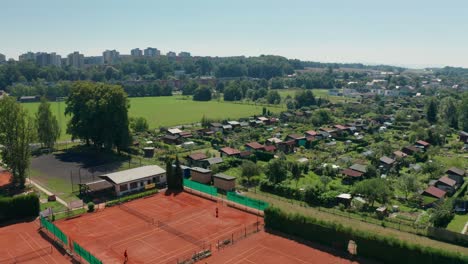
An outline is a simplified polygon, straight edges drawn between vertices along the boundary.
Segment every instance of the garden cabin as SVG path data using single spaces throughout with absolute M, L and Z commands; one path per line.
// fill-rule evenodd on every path
M 455 192 L 458 187 L 457 182 L 447 176 L 442 176 L 444 177 L 439 178 L 434 185 L 436 187 L 446 192 L 451 195 Z
M 461 169 L 454 167 L 450 167 L 446 172 L 449 178 L 455 180 L 457 183 L 461 185 L 464 181 L 465 171 Z
M 219 151 L 221 155 L 221 157 L 240 157 L 240 153 L 242 153 L 238 150 L 230 147 L 223 147 L 225 148 L 221 148 Z
M 215 187 L 224 191 L 231 191 L 235 190 L 236 184 L 236 177 L 227 175 L 226 174 L 218 173 L 213 176 L 213 184 Z
M 190 167 L 191 166 L 197 167 L 201 166 L 202 162 L 202 160 L 204 160 L 208 158 L 205 153 L 193 153 L 189 155 L 188 155 L 186 159 Z
M 191 179 L 194 181 L 205 184 L 210 184 L 212 180 L 212 174 L 211 170 L 206 169 L 198 167 L 192 167 L 191 170 Z

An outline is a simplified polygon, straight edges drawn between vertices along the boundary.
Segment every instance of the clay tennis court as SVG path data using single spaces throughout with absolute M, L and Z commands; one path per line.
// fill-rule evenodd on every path
M 216 202 L 186 193 L 180 193 L 176 195 L 167 195 L 161 193 L 149 198 L 145 198 L 126 203 L 124 208 L 117 206 L 105 209 L 99 212 L 85 215 L 74 219 L 58 221 L 54 223 L 72 240 L 77 242 L 105 263 L 124 263 L 124 253 L 126 249 L 130 260 L 126 263 L 178 263 L 190 257 L 203 248 L 211 249 L 212 256 L 201 260 L 200 263 L 315 263 L 352 263 L 348 260 L 307 246 L 288 239 L 267 233 L 262 230 L 263 219 L 251 214 L 226 206 L 220 202 Z M 218 247 L 222 242 L 232 238 L 231 243 Z M 219 208 L 219 217 L 216 218 L 216 208 Z M 243 236 L 244 232 L 249 235 Z M 140 213 L 144 215 L 134 215 Z
M 63 252 L 59 252 L 51 243 L 48 239 L 39 232 L 38 233 L 39 226 L 38 220 L 29 222 L 6 226 L 0 228 L 0 264 L 21 263 L 41 263 L 45 264 L 62 263 L 71 263 L 71 259 Z
M 74 219 L 58 221 L 54 223 L 72 240 L 75 241 L 105 263 L 123 263 L 125 249 L 129 257 L 128 263 L 175 263 L 205 248 L 211 248 L 214 254 L 218 241 L 228 239 L 234 234 L 252 231 L 256 226 L 256 222 L 264 219 L 251 214 L 202 198 L 184 192 L 176 195 L 161 193 L 154 196 L 125 203 L 125 207 L 117 206 L 105 209 L 99 212 L 84 215 Z M 130 213 L 128 208 L 135 210 L 144 215 L 140 216 Z M 219 217 L 216 219 L 216 207 L 219 211 Z
M 349 260 L 305 245 L 292 240 L 261 231 L 261 232 L 241 241 L 233 246 L 222 249 L 211 257 L 205 260 L 203 260 L 207 263 L 244 264 L 261 264 L 265 263 L 272 264 L 308 264 L 312 263 L 329 264 L 357 263 Z

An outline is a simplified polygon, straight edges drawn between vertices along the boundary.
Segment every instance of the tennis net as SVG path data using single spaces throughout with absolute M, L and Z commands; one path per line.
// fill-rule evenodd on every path
M 183 239 L 188 242 L 193 244 L 201 248 L 204 248 L 206 245 L 206 241 L 199 239 L 188 234 L 182 232 L 170 226 L 166 223 L 161 221 L 158 221 L 158 227 L 166 231 Z
M 129 207 L 122 204 L 121 205 L 120 203 L 119 208 L 137 217 L 150 224 L 151 225 L 155 225 L 156 223 L 155 219 L 148 216 L 134 209 Z

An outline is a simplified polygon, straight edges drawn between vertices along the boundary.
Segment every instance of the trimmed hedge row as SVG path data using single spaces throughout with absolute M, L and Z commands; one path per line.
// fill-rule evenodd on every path
M 0 221 L 5 221 L 9 220 L 20 219 L 28 217 L 36 217 L 39 215 L 40 207 L 39 197 L 35 193 L 30 193 L 30 194 L 13 197 L 0 198 Z
M 339 250 L 346 251 L 350 239 L 356 241 L 358 255 L 366 258 L 373 259 L 387 263 L 423 263 L 428 264 L 432 263 L 443 264 L 468 263 L 468 257 L 461 254 L 449 252 L 439 249 L 412 244 L 390 237 L 356 230 L 336 223 L 323 221 L 310 217 L 299 214 L 289 214 L 275 207 L 269 207 L 264 211 L 265 215 L 265 226 L 270 229 L 275 230 L 307 240 L 316 242 L 339 249 Z
M 106 202 L 106 207 L 110 207 L 123 203 L 148 196 L 150 196 L 158 193 L 160 191 L 157 189 L 152 189 L 154 190 L 150 190 L 133 194 L 128 195 L 115 200 L 113 200 Z

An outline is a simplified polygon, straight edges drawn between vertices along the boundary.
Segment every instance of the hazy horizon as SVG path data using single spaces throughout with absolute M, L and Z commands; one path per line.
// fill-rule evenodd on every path
M 310 61 L 346 63 L 382 64 L 416 68 L 452 66 L 468 68 L 468 2 L 449 0 L 442 3 L 434 1 L 410 1 L 395 0 L 390 5 L 381 5 L 369 0 L 349 2 L 336 0 L 327 2 L 298 0 L 289 1 L 286 6 L 284 1 L 249 1 L 223 2 L 211 0 L 197 1 L 156 1 L 142 0 L 138 1 L 110 0 L 95 1 L 87 0 L 72 3 L 55 0 L 34 1 L 28 0 L 3 2 L 3 21 L 9 22 L 0 24 L 0 30 L 4 37 L 0 46 L 0 53 L 16 60 L 20 54 L 30 51 L 56 52 L 63 56 L 77 50 L 87 56 L 100 55 L 107 49 L 116 49 L 122 54 L 129 54 L 131 49 L 153 47 L 160 49 L 164 54 L 169 51 L 189 51 L 195 56 L 258 56 L 262 54 L 269 54 Z

